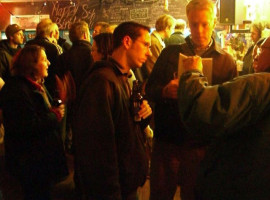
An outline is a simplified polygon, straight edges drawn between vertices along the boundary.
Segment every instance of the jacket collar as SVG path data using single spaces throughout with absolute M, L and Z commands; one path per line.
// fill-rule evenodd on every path
M 118 74 L 124 76 L 128 78 L 132 75 L 130 71 L 127 74 L 123 69 L 123 68 L 117 61 L 110 57 L 109 56 L 108 60 L 104 60 L 95 62 L 93 66 L 89 71 L 88 74 L 92 73 L 94 71 L 104 67 L 108 67 L 108 66 L 112 68 L 113 68 L 114 71 Z
M 77 40 L 73 42 L 72 45 L 73 46 L 79 46 L 84 45 L 89 47 L 90 49 L 92 47 L 91 43 L 85 40 Z
M 212 44 L 210 46 L 205 52 L 210 52 L 214 51 L 218 53 L 224 55 L 225 53 L 223 49 L 222 51 L 222 49 L 216 42 L 212 36 Z M 194 47 L 192 43 L 191 37 L 189 36 L 188 35 L 185 39 L 186 42 L 189 47 L 194 51 Z
M 157 31 L 153 31 L 152 34 L 152 35 L 156 37 L 162 46 L 164 48 L 165 48 L 165 44 L 163 40 Z
M 34 88 L 40 92 L 44 92 L 45 91 L 43 87 L 41 86 L 43 85 L 41 85 L 33 80 L 33 79 L 29 77 L 25 77 L 26 79 L 33 87 Z

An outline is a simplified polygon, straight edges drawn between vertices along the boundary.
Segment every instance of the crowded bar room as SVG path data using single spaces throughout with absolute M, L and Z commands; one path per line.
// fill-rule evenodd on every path
M 0 200 L 270 200 L 270 11 L 270 0 L 224 0 L 0 0 Z

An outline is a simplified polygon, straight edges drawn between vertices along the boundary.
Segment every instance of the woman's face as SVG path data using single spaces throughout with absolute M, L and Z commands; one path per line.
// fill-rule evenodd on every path
M 37 80 L 42 79 L 48 76 L 48 67 L 50 64 L 49 60 L 47 58 L 46 54 L 44 50 L 41 50 L 40 54 L 39 59 L 36 66 L 37 67 L 37 71 L 36 78 L 39 79 Z
M 103 57 L 101 53 L 98 52 L 98 48 L 97 47 L 96 42 L 94 39 L 91 51 L 91 54 L 93 58 L 94 62 L 102 60 Z

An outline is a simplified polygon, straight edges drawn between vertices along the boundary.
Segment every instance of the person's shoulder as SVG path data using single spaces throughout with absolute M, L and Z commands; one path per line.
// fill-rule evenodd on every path
M 10 48 L 8 44 L 8 40 L 1 40 L 0 43 L 0 51 L 5 52 L 9 51 Z
M 71 47 L 68 51 L 77 51 L 78 49 L 80 50 L 91 51 L 92 46 L 90 42 L 83 40 L 76 40 L 78 41 L 74 41 Z
M 1 91 L 1 92 L 5 94 L 6 92 L 6 94 L 11 93 L 17 93 L 21 91 L 25 90 L 25 88 L 30 88 L 27 85 L 26 79 L 22 77 L 17 76 L 13 76 L 9 78 L 5 83 Z
M 171 44 L 173 45 L 169 45 L 163 49 L 162 53 L 165 54 L 173 54 L 178 53 L 176 54 L 180 53 L 182 48 L 184 48 L 183 45 L 184 44 Z
M 7 40 L 1 40 L 0 43 L 0 48 L 4 48 L 7 44 Z

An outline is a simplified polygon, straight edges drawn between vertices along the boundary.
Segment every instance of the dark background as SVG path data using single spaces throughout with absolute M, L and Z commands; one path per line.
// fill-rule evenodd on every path
M 90 28 L 93 28 L 94 23 L 98 21 L 105 21 L 111 24 L 118 24 L 125 21 L 133 20 L 151 27 L 154 27 L 156 19 L 163 14 L 171 14 L 173 17 L 186 19 L 185 12 L 185 7 L 189 0 L 168 0 L 168 10 L 165 9 L 165 0 L 77 0 L 71 1 L 76 4 L 73 4 L 69 1 L 45 1 L 36 2 L 35 1 L 20 3 L 0 3 L 0 30 L 5 30 L 5 28 L 10 22 L 10 15 L 44 15 L 49 14 L 51 19 L 56 22 L 61 30 L 67 30 L 71 24 L 77 21 L 82 20 L 86 21 L 89 25 Z M 46 5 L 43 3 L 46 2 Z

